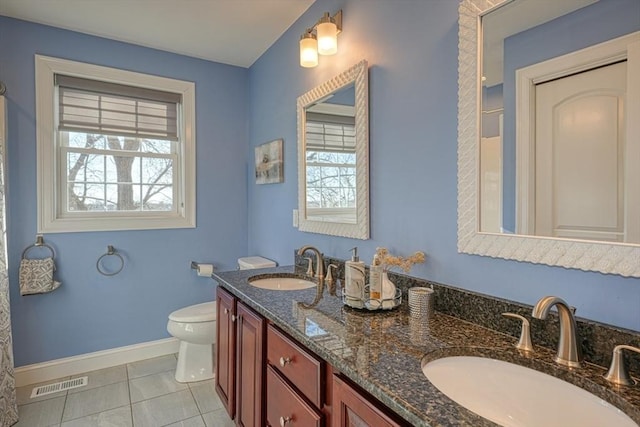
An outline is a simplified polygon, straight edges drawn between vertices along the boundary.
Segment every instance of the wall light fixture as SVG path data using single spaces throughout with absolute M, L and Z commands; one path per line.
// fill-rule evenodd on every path
M 332 17 L 327 11 L 323 16 L 313 27 L 307 29 L 300 39 L 300 66 L 307 68 L 311 68 L 318 65 L 318 54 L 323 55 L 332 55 L 337 53 L 337 35 L 342 29 L 342 10 L 340 10 Z

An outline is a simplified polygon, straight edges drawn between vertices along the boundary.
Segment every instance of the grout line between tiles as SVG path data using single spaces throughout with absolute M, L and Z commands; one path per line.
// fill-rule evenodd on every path
M 188 389 L 195 403 L 196 407 L 197 408 L 200 415 L 202 415 L 202 412 L 200 408 L 197 400 L 194 395 L 191 387 L 189 383 L 186 384 L 189 384 Z
M 136 427 L 134 426 L 133 411 L 133 406 L 131 394 L 130 379 L 127 364 L 124 364 L 125 374 L 126 379 L 128 388 L 129 400 L 129 413 L 131 424 L 132 427 Z
M 66 408 L 67 400 L 69 395 L 69 391 L 67 389 L 65 393 L 63 407 L 60 416 L 59 425 L 61 426 L 63 421 L 64 415 Z
M 73 418 L 67 419 L 69 420 L 64 420 L 64 413 L 66 408 L 67 400 L 69 395 L 67 391 L 67 396 L 65 396 L 65 401 L 63 409 L 62 418 L 61 423 L 70 421 L 75 420 L 89 416 L 99 414 L 103 412 L 109 411 L 126 406 L 126 405 L 119 406 L 114 408 L 106 409 L 101 411 L 89 413 Z M 81 392 L 82 393 L 99 389 L 103 387 L 111 386 L 115 384 L 126 383 L 128 389 L 129 391 L 129 386 L 127 381 L 120 381 L 116 383 L 108 384 Z M 129 399 L 128 405 L 131 406 L 131 399 Z M 80 394 L 79 392 L 75 394 Z

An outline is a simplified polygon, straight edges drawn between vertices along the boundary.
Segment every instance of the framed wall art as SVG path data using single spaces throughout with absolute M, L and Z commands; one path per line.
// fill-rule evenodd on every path
M 255 170 L 256 184 L 263 184 L 280 183 L 284 181 L 283 166 L 283 139 L 278 139 L 255 147 Z

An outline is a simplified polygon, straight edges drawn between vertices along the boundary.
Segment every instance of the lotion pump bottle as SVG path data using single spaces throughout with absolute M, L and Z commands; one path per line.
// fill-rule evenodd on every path
M 345 262 L 345 284 L 343 301 L 345 305 L 356 308 L 364 308 L 365 266 L 364 262 L 360 261 L 357 252 L 357 246 L 351 249 L 353 252 L 351 260 Z
M 382 277 L 383 267 L 381 264 L 377 254 L 375 254 L 372 263 L 370 267 L 370 281 L 369 285 L 370 297 L 371 300 L 377 302 L 372 304 L 372 307 L 379 308 L 382 298 Z

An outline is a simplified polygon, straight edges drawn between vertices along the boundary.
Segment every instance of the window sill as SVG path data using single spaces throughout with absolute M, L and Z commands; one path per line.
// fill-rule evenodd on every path
M 134 218 L 130 217 L 124 218 L 105 217 L 99 218 L 60 218 L 49 221 L 44 220 L 42 223 L 38 224 L 38 233 L 56 233 L 79 232 L 119 231 L 136 230 L 176 229 L 181 228 L 196 228 L 196 223 L 195 218 L 174 217 L 174 218 L 146 216 L 141 216 Z

